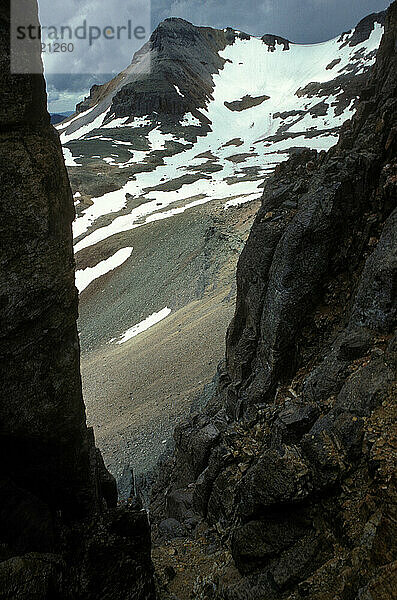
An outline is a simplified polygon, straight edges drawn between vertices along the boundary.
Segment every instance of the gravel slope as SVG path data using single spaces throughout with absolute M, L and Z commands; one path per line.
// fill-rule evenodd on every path
M 82 347 L 81 363 L 84 395 L 89 424 L 94 426 L 97 443 L 103 454 L 106 464 L 119 480 L 126 466 L 133 466 L 136 473 L 145 472 L 153 466 L 171 439 L 174 426 L 190 409 L 192 402 L 212 378 L 218 363 L 224 355 L 224 343 L 227 326 L 233 314 L 236 263 L 259 203 L 255 201 L 240 207 L 225 210 L 216 205 L 198 207 L 187 213 L 128 232 L 122 242 L 117 235 L 111 242 L 116 246 L 131 245 L 134 249 L 131 259 L 113 272 L 98 279 L 81 295 L 79 324 Z M 112 338 L 117 337 L 127 329 L 167 305 L 173 310 L 167 318 L 123 344 L 109 343 Z

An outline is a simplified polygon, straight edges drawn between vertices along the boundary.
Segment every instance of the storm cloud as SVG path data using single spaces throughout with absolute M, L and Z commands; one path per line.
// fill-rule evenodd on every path
M 219 28 L 230 26 L 244 31 L 253 35 L 262 35 L 266 33 L 272 33 L 282 36 L 299 43 L 314 43 L 328 40 L 353 27 L 365 16 L 373 12 L 380 12 L 389 6 L 390 1 L 386 0 L 254 0 L 248 1 L 232 0 L 167 0 L 152 0 L 152 22 L 155 26 L 160 21 L 170 16 L 177 16 L 188 20 L 197 25 L 207 25 Z

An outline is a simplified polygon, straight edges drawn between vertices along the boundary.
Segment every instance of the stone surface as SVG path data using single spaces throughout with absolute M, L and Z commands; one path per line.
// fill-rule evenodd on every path
M 167 540 L 176 538 L 181 537 L 186 537 L 187 533 L 186 527 L 184 527 L 177 519 L 169 518 L 162 521 L 159 525 L 159 536 Z
M 42 75 L 11 75 L 9 61 L 9 3 L 2 3 L 0 10 L 0 125 L 0 182 L 2 193 L 2 206 L 0 262 L 1 277 L 0 286 L 0 376 L 1 380 L 0 425 L 0 450 L 4 458 L 0 473 L 0 598 L 38 600 L 62 598 L 151 600 L 154 596 L 153 570 L 150 557 L 150 530 L 146 512 L 129 507 L 117 507 L 116 481 L 107 471 L 95 443 L 93 430 L 87 429 L 81 387 L 77 325 L 77 291 L 74 284 L 74 265 L 71 225 L 74 215 L 73 200 L 58 135 L 51 125 L 46 106 L 45 82 Z M 40 44 L 36 46 L 37 60 L 40 65 Z
M 72 196 L 57 134 L 50 125 L 43 78 L 39 76 L 13 76 L 9 75 L 8 32 L 7 16 L 3 7 L 1 17 L 2 38 L 1 61 L 1 183 L 2 193 L 1 252 L 0 263 L 3 276 L 0 284 L 1 336 L 0 374 L 2 385 L 0 444 L 2 453 L 9 458 L 4 466 L 16 484 L 27 488 L 40 497 L 44 496 L 54 509 L 88 511 L 96 506 L 95 484 L 91 476 L 90 457 L 90 441 L 87 434 L 79 371 L 79 349 L 76 324 L 77 310 L 77 295 L 74 283 L 74 268 L 71 235 L 71 223 L 74 213 Z

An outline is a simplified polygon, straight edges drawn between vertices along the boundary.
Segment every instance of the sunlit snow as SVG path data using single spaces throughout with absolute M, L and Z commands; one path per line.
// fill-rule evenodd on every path
M 158 323 L 165 318 L 171 313 L 171 309 L 167 307 L 158 312 L 151 315 L 141 322 L 135 325 L 129 329 L 117 339 L 118 338 L 114 338 L 108 343 L 115 342 L 118 344 L 122 344 Z
M 100 127 L 110 109 L 108 109 L 103 113 L 99 115 L 92 121 L 82 126 L 75 131 L 70 133 L 64 132 L 60 135 L 60 139 L 62 144 L 66 144 L 68 142 L 82 137 L 91 131 Z
M 63 153 L 65 161 L 65 165 L 68 167 L 73 166 L 81 167 L 81 164 L 76 163 L 74 158 L 70 149 L 65 146 L 61 149 L 63 149 Z
M 100 262 L 95 266 L 76 271 L 75 280 L 76 286 L 80 294 L 85 289 L 96 279 L 120 266 L 131 256 L 133 249 L 132 247 L 127 247 L 119 250 L 112 256 L 107 259 Z

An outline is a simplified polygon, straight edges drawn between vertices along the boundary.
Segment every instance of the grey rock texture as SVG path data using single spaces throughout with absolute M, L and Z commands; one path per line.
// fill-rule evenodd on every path
M 1 86 L 1 151 L 2 220 L 1 225 L 2 252 L 1 257 L 1 375 L 3 400 L 1 404 L 1 446 L 8 459 L 4 467 L 17 485 L 21 485 L 46 498 L 55 508 L 68 512 L 95 509 L 98 501 L 90 463 L 91 442 L 86 427 L 79 372 L 79 350 L 76 325 L 77 297 L 74 285 L 74 267 L 71 239 L 71 223 L 74 214 L 72 197 L 58 139 L 49 122 L 43 78 L 38 76 L 20 77 L 10 75 L 8 59 L 7 17 L 2 11 Z
M 41 75 L 11 75 L 9 60 L 9 3 L 2 3 L 0 10 L 0 82 L 1 98 L 0 121 L 1 246 L 0 257 L 0 373 L 1 383 L 0 424 L 0 447 L 3 458 L 0 476 L 0 598 L 99 598 L 153 598 L 152 568 L 150 558 L 150 532 L 146 514 L 126 507 L 116 508 L 117 494 L 114 478 L 106 471 L 100 454 L 96 449 L 92 430 L 87 429 L 81 388 L 77 326 L 77 292 L 75 287 L 71 227 L 74 216 L 73 201 L 58 135 L 52 127 L 46 107 L 45 83 Z M 40 48 L 38 44 L 36 60 L 40 61 Z
M 212 75 L 221 69 L 225 61 L 217 54 L 227 46 L 226 34 L 222 31 L 209 28 L 198 28 L 182 19 L 171 18 L 161 22 L 152 35 L 148 43 L 153 53 L 151 64 L 151 72 L 135 82 L 125 86 L 114 97 L 111 111 L 116 117 L 149 115 L 154 111 L 164 114 L 181 115 L 204 107 L 213 90 Z M 173 81 L 179 81 L 180 94 L 175 88 Z
M 268 47 L 268 51 L 272 52 L 276 50 L 276 45 L 282 45 L 283 47 L 283 51 L 288 51 L 290 48 L 290 41 L 282 37 L 271 34 L 265 34 L 261 39 Z
M 217 389 L 203 413 L 192 416 L 175 434 L 176 449 L 153 489 L 152 509 L 153 521 L 167 518 L 167 504 L 162 497 L 185 497 L 184 510 L 188 514 L 185 491 L 192 495 L 191 509 L 202 519 L 200 533 L 206 526 L 218 534 L 221 546 L 230 550 L 239 575 L 230 576 L 230 564 L 217 567 L 196 586 L 196 598 L 239 600 L 256 599 L 321 600 L 376 598 L 392 599 L 397 555 L 396 504 L 396 384 L 397 180 L 397 2 L 392 3 L 386 16 L 385 32 L 368 86 L 362 92 L 356 116 L 343 127 L 339 143 L 327 153 L 303 150 L 278 167 L 265 187 L 261 206 L 238 264 L 236 312 L 227 334 L 225 363 L 220 365 Z M 205 454 L 193 451 L 196 443 L 211 424 L 220 433 L 207 444 Z M 367 35 L 374 23 L 372 17 L 358 30 Z
M 240 111 L 245 110 L 254 106 L 260 105 L 260 104 L 269 99 L 269 96 L 264 95 L 257 97 L 253 97 L 246 95 L 240 100 L 229 102 L 225 101 L 225 105 L 229 110 L 234 111 Z

